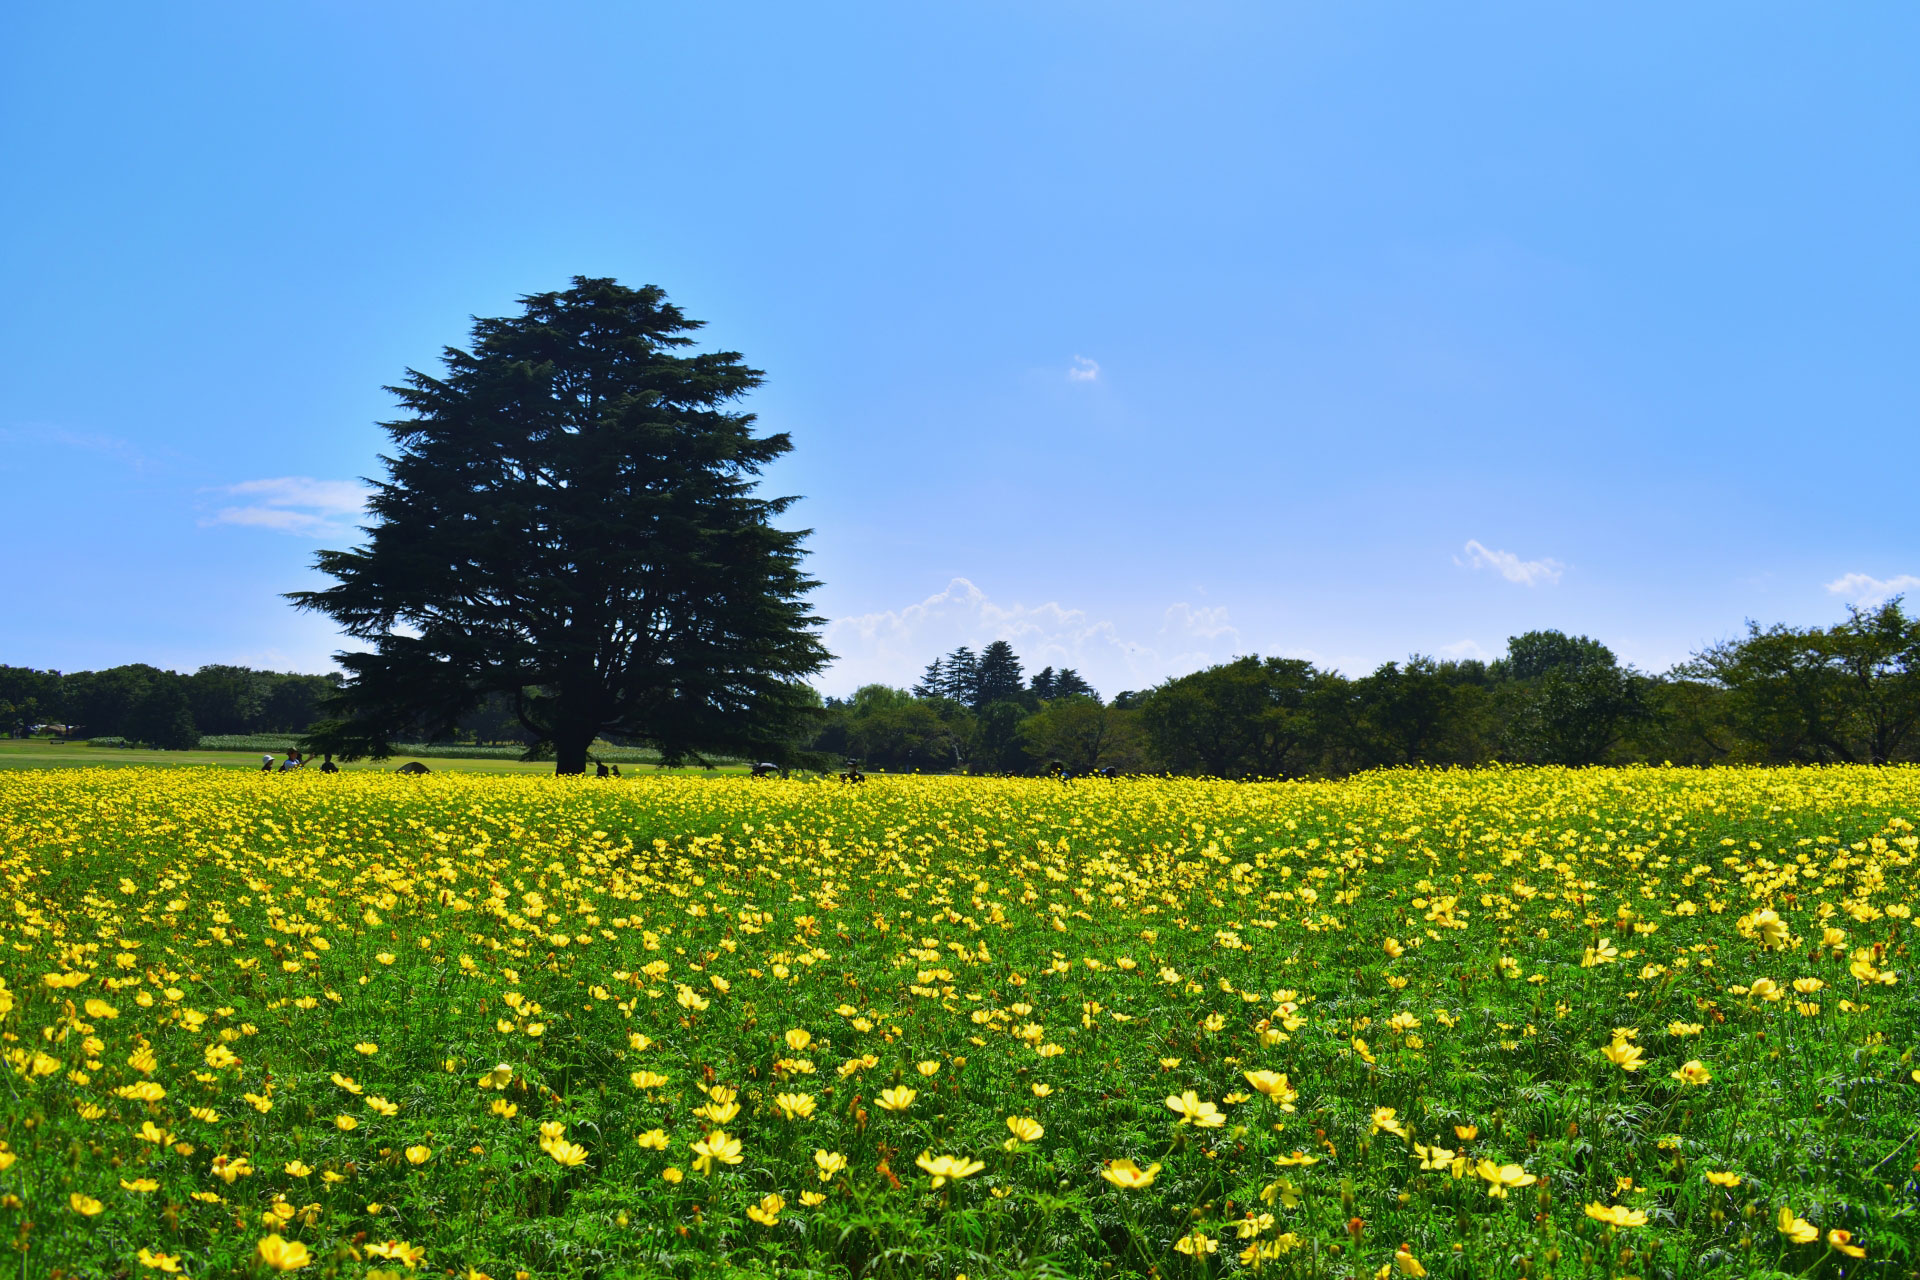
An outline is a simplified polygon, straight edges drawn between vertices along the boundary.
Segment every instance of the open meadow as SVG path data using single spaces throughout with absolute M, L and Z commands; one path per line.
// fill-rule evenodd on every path
M 1379 772 L 1325 784 L 880 778 L 865 785 L 728 778 L 570 779 L 121 768 L 0 772 L 0 864 L 7 879 L 0 1022 L 7 1066 L 0 1141 L 0 1275 L 442 1275 L 557 1278 L 764 1272 L 941 1280 L 1009 1275 L 1589 1276 L 1913 1275 L 1920 1266 L 1920 1003 L 1911 971 L 1920 768 Z

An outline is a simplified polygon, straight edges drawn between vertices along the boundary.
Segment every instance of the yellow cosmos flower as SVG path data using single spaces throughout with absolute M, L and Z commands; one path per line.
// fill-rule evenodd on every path
M 1101 1176 L 1111 1184 L 1122 1189 L 1142 1189 L 1151 1186 L 1162 1166 L 1156 1162 L 1142 1170 L 1133 1160 L 1123 1158 L 1106 1162 L 1101 1171 Z
M 391 1117 L 397 1115 L 399 1106 L 377 1095 L 367 1095 L 365 1100 L 370 1109 L 385 1117 Z
M 742 1143 L 716 1128 L 703 1139 L 694 1143 L 692 1149 L 697 1157 L 694 1163 L 695 1170 L 704 1174 L 710 1172 L 716 1162 L 735 1166 L 743 1160 Z
M 843 1154 L 816 1148 L 813 1159 L 818 1171 L 819 1179 L 823 1182 L 830 1181 L 832 1177 L 846 1168 L 848 1161 Z
M 1631 1072 L 1638 1071 L 1644 1063 L 1644 1051 L 1639 1047 L 1627 1041 L 1617 1039 L 1600 1049 L 1601 1055 L 1624 1071 Z
M 120 1180 L 120 1186 L 125 1190 L 140 1194 L 150 1193 L 158 1189 L 159 1184 L 156 1180 L 142 1177 L 131 1180 Z
M 1835 1250 L 1847 1256 L 1858 1259 L 1866 1256 L 1865 1248 L 1852 1244 L 1852 1235 L 1848 1230 L 1836 1228 L 1828 1232 L 1827 1243 Z
M 1425 1171 L 1444 1170 L 1452 1169 L 1459 1157 L 1455 1151 L 1437 1146 L 1432 1147 L 1416 1144 L 1413 1148 L 1414 1157 L 1419 1161 L 1421 1169 Z
M 800 1200 L 805 1207 L 816 1207 L 825 1202 L 826 1196 L 822 1193 L 811 1191 L 803 1191 L 800 1195 Z
M 561 1138 L 541 1140 L 540 1146 L 555 1162 L 566 1168 L 576 1167 L 585 1162 L 589 1154 L 584 1147 Z
M 1037 1142 L 1044 1135 L 1045 1129 L 1036 1119 L 1015 1116 L 1006 1118 L 1005 1123 L 1012 1134 L 1014 1142 L 1029 1143 Z
M 230 1186 L 240 1177 L 251 1176 L 254 1170 L 245 1155 L 231 1157 L 220 1155 L 214 1157 L 211 1164 L 211 1172 Z
M 181 1274 L 180 1256 L 153 1252 L 143 1246 L 136 1255 L 139 1265 L 144 1268 L 170 1274 Z
M 1534 1184 L 1537 1180 L 1536 1176 L 1526 1172 L 1519 1164 L 1497 1164 L 1489 1160 L 1482 1159 L 1474 1168 L 1474 1174 L 1488 1183 L 1488 1194 L 1495 1198 L 1505 1198 L 1510 1190 Z
M 355 1130 L 359 1125 L 358 1119 L 349 1115 L 341 1114 L 336 1116 L 334 1122 L 337 1128 L 342 1131 L 349 1132 Z
M 1225 1117 L 1213 1102 L 1200 1100 L 1194 1090 L 1187 1090 L 1180 1094 L 1167 1097 L 1164 1102 L 1166 1106 L 1180 1116 L 1178 1123 L 1182 1125 L 1191 1124 L 1200 1128 L 1217 1128 L 1225 1124 Z
M 785 1201 L 777 1194 L 768 1194 L 755 1206 L 749 1207 L 746 1212 L 748 1219 L 767 1227 L 777 1226 L 779 1220 L 779 1216 L 785 1206 Z
M 812 1117 L 816 1109 L 816 1102 L 813 1095 L 801 1093 L 781 1093 L 775 1097 L 775 1106 L 786 1120 L 798 1120 Z
M 789 1050 L 796 1053 L 804 1051 L 812 1044 L 813 1038 L 810 1032 L 799 1028 L 786 1030 L 783 1038 Z
M 500 1063 L 479 1078 L 478 1083 L 481 1089 L 504 1089 L 511 1081 L 515 1069 L 508 1064 Z
M 1779 1233 L 1787 1237 L 1792 1243 L 1799 1244 L 1811 1243 L 1819 1238 L 1819 1230 L 1806 1220 L 1795 1216 L 1789 1205 L 1782 1205 L 1777 1214 L 1776 1225 Z
M 1704 1086 L 1713 1078 L 1709 1070 L 1699 1060 L 1690 1060 L 1671 1073 L 1671 1077 L 1689 1086 Z
M 354 1046 L 355 1051 L 365 1056 L 375 1056 L 378 1052 L 378 1047 L 377 1043 L 371 1042 L 359 1042 Z
M 518 1114 L 518 1106 L 503 1099 L 494 1099 L 490 1107 L 491 1113 L 501 1118 L 510 1120 Z
M 903 1112 L 909 1109 L 917 1096 L 916 1090 L 904 1086 L 882 1090 L 878 1098 L 878 1104 L 882 1109 L 892 1112 Z
M 1196 1228 L 1191 1234 L 1182 1237 L 1174 1243 L 1175 1250 L 1183 1254 L 1198 1258 L 1216 1253 L 1218 1249 L 1218 1239 L 1207 1236 Z
M 1250 1087 L 1276 1104 L 1284 1111 L 1290 1113 L 1296 1110 L 1294 1103 L 1299 1095 L 1291 1085 L 1287 1074 L 1263 1070 L 1242 1072 Z
M 405 1156 L 408 1162 L 416 1166 L 426 1163 L 432 1157 L 432 1150 L 426 1145 L 413 1145 L 405 1148 Z
M 1740 1187 L 1742 1180 L 1741 1175 L 1733 1172 L 1707 1170 L 1704 1174 L 1705 1180 L 1710 1184 L 1730 1189 Z
M 70 1193 L 69 1200 L 70 1208 L 75 1212 L 88 1217 L 95 1216 L 102 1212 L 103 1206 L 102 1202 L 79 1192 Z
M 662 1151 L 666 1150 L 670 1144 L 670 1140 L 663 1130 L 657 1128 L 637 1135 L 636 1143 L 641 1149 Z
M 1389 1107 L 1380 1107 L 1373 1110 L 1371 1132 L 1388 1132 L 1405 1139 L 1409 1136 L 1403 1125 L 1396 1119 L 1397 1109 Z
M 1769 949 L 1783 948 L 1789 944 L 1789 930 L 1777 912 L 1770 909 L 1761 909 L 1750 917 L 1748 933 Z
M 921 1076 L 930 1078 L 940 1070 L 941 1063 L 937 1061 L 921 1061 L 916 1064 L 916 1069 Z
M 299 1178 L 304 1178 L 312 1174 L 313 1169 L 300 1160 L 296 1159 L 287 1163 L 284 1167 L 284 1171 L 287 1175 Z
M 425 1256 L 425 1247 L 412 1245 L 404 1241 L 390 1240 L 383 1243 L 370 1244 L 365 1247 L 368 1254 L 388 1260 L 402 1262 L 407 1269 L 413 1270 Z
M 1586 1216 L 1616 1227 L 1637 1227 L 1645 1225 L 1647 1220 L 1644 1212 L 1617 1205 L 1610 1206 L 1595 1202 L 1590 1202 L 1584 1207 Z
M 256 1252 L 259 1260 L 272 1270 L 283 1272 L 291 1272 L 304 1268 L 310 1264 L 312 1258 L 305 1244 L 295 1241 L 289 1242 L 276 1233 L 257 1241 Z
M 666 1075 L 645 1069 L 635 1071 L 630 1074 L 630 1083 L 636 1088 L 643 1090 L 651 1090 L 660 1088 L 666 1085 L 669 1079 Z
M 1383 951 L 1391 958 L 1398 958 L 1404 955 L 1406 949 L 1398 940 L 1389 936 L 1382 944 Z
M 962 1180 L 984 1169 L 983 1162 L 962 1157 L 948 1156 L 932 1157 L 929 1151 L 923 1151 L 916 1159 L 916 1165 L 931 1176 L 933 1188 L 938 1189 L 950 1180 Z

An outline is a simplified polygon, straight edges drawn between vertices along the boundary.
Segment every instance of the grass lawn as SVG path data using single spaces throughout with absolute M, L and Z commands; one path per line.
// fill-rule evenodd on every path
M 0 740 L 0 769 L 36 769 L 90 767 L 205 767 L 259 771 L 261 753 L 253 751 L 170 751 L 89 747 L 81 743 L 67 743 L 44 739 Z M 416 758 L 436 772 L 552 776 L 553 763 L 401 755 L 382 762 L 362 761 L 341 764 L 342 770 L 389 772 Z M 638 776 L 662 773 L 701 775 L 740 774 L 747 772 L 747 765 L 730 764 L 711 770 L 696 768 L 659 769 L 651 765 L 623 764 L 623 775 Z M 277 762 L 284 753 L 274 752 Z

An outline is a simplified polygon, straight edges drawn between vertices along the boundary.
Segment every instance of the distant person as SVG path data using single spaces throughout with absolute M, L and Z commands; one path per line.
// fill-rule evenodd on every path
M 280 766 L 280 772 L 287 772 L 302 769 L 304 762 L 298 749 L 290 749 L 285 759 Z
M 263 754 L 261 768 L 261 772 L 266 773 L 272 773 L 274 769 L 274 756 L 270 754 Z
M 779 766 L 770 762 L 759 762 L 751 765 L 751 776 L 755 778 L 764 778 L 779 772 Z
M 418 761 L 411 761 L 395 770 L 397 774 L 414 776 L 430 774 L 431 770 L 425 765 Z
M 618 779 L 622 776 L 617 764 L 611 765 L 611 776 L 616 779 Z
M 846 763 L 846 770 L 839 775 L 840 779 L 843 783 L 854 784 L 864 783 L 865 777 L 859 768 L 858 762 L 850 759 Z
M 323 761 L 319 767 L 319 771 L 324 774 L 334 774 L 339 772 L 339 767 L 333 762 L 330 752 L 324 756 Z

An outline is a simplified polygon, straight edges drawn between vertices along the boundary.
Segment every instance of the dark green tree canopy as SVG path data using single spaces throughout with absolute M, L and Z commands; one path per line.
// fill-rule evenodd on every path
M 569 290 L 525 296 L 522 315 L 475 321 L 472 352 L 447 348 L 443 377 L 410 370 L 395 392 L 408 416 L 383 425 L 397 446 L 373 495 L 365 547 L 320 553 L 316 563 L 336 585 L 290 596 L 300 607 L 327 614 L 373 650 L 340 655 L 349 676 L 311 745 L 340 754 L 384 756 L 402 730 L 436 737 L 492 694 L 506 694 L 538 748 L 551 747 L 560 773 L 580 773 L 599 733 L 657 745 L 669 762 L 717 753 L 778 757 L 816 701 L 801 681 L 828 660 L 804 597 L 816 584 L 800 568 L 804 533 L 774 527 L 793 499 L 755 496 L 760 470 L 792 448 L 786 434 L 755 435 L 753 416 L 731 406 L 763 379 L 734 352 L 692 353 L 690 333 L 700 328 L 652 286 L 632 290 L 607 279 L 575 278 Z

